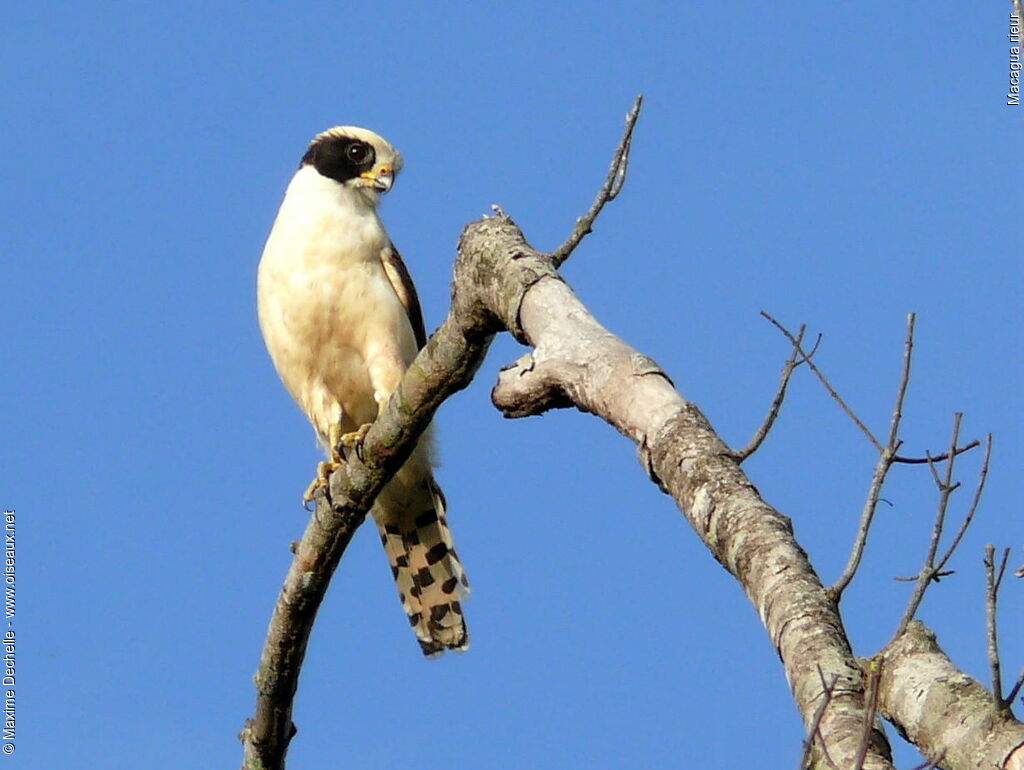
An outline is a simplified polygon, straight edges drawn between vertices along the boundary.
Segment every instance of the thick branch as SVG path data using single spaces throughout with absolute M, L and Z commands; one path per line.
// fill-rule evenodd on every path
M 959 671 L 938 646 L 934 634 L 918 621 L 912 621 L 902 635 L 892 641 L 876 658 L 884 661 L 879 686 L 879 710 L 926 758 L 947 768 L 1003 768 L 1007 770 L 1024 770 L 1024 725 L 996 707 L 989 692 L 979 683 Z
M 717 560 L 738 579 L 761 617 L 780 655 L 805 725 L 810 729 L 825 693 L 823 682 L 835 677 L 837 685 L 816 727 L 837 767 L 851 767 L 860 743 L 865 716 L 864 684 L 835 607 L 796 540 L 789 520 L 763 501 L 730 452 L 695 405 L 682 398 L 656 364 L 601 327 L 544 258 L 528 246 L 519 230 L 509 219 L 495 218 L 469 225 L 463 236 L 460 251 L 480 253 L 502 251 L 516 256 L 515 262 L 498 269 L 526 272 L 533 277 L 515 305 L 507 303 L 502 319 L 518 329 L 520 339 L 536 347 L 533 353 L 502 372 L 491 398 L 509 417 L 530 414 L 570 402 L 582 411 L 595 413 L 638 444 L 642 464 L 659 486 L 672 496 Z M 864 768 L 891 768 L 888 745 L 882 733 L 874 730 Z M 815 765 L 828 765 L 816 747 Z
M 321 494 L 278 599 L 256 680 L 258 695 L 256 713 L 244 729 L 245 768 L 280 769 L 294 728 L 291 721 L 292 703 L 309 634 L 332 572 L 380 488 L 406 457 L 442 400 L 468 383 L 477 370 L 495 333 L 505 329 L 536 350 L 502 372 L 491 398 L 510 417 L 571 405 L 601 417 L 638 444 L 641 463 L 655 482 L 672 497 L 713 555 L 740 583 L 757 610 L 780 657 L 812 743 L 814 766 L 850 767 L 864 745 L 864 768 L 892 768 L 885 735 L 870 722 L 862 674 L 849 646 L 838 610 L 794 537 L 790 521 L 766 503 L 697 407 L 683 399 L 657 364 L 602 328 L 554 269 L 584 234 L 570 238 L 568 250 L 545 256 L 532 249 L 512 220 L 502 215 L 469 224 L 460 237 L 450 315 L 407 372 L 399 388 L 365 438 L 362 454 L 331 475 L 329 494 Z M 611 199 L 620 186 L 625 159 L 616 157 L 610 185 L 598 198 Z M 622 144 L 628 153 L 630 126 Z
M 288 744 L 295 731 L 291 718 L 293 700 L 309 636 L 319 607 L 338 562 L 380 489 L 407 457 L 443 399 L 470 383 L 497 329 L 492 317 L 458 287 L 473 287 L 473 279 L 462 274 L 457 263 L 451 313 L 408 370 L 400 386 L 366 436 L 361 454 L 365 463 L 353 453 L 347 464 L 331 474 L 329 495 L 321 493 L 302 539 L 293 548 L 295 555 L 276 605 L 255 679 L 257 700 L 255 716 L 247 721 L 241 736 L 244 747 L 244 768 L 266 770 L 283 767 Z

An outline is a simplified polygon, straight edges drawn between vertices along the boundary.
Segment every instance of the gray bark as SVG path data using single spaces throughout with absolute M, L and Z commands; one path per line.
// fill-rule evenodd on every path
M 695 404 L 686 401 L 652 360 L 638 353 L 602 327 L 542 256 L 529 247 L 511 220 L 498 217 L 471 225 L 463 236 L 460 251 L 492 254 L 499 273 L 523 272 L 521 299 L 503 316 L 534 351 L 503 371 L 491 396 L 496 406 L 512 418 L 570 405 L 603 418 L 638 445 L 641 464 L 664 492 L 670 494 L 713 556 L 737 578 L 759 614 L 781 658 L 800 713 L 808 730 L 816 718 L 819 738 L 812 756 L 815 767 L 852 767 L 864 734 L 865 702 L 861 672 L 848 643 L 838 610 L 794 537 L 790 521 L 765 502 Z M 891 768 L 891 755 L 884 733 L 872 728 L 863 768 Z M 835 693 L 818 716 L 825 685 L 835 678 Z
M 850 647 L 834 597 L 824 587 L 794 536 L 789 519 L 766 503 L 696 405 L 685 400 L 656 364 L 601 327 L 557 273 L 554 258 L 535 252 L 512 221 L 503 215 L 469 224 L 460 239 L 449 315 L 410 368 L 397 392 L 367 434 L 361 453 L 331 475 L 329 494 L 321 494 L 279 596 L 256 678 L 257 710 L 242 732 L 246 768 L 281 768 L 294 728 L 291 721 L 292 704 L 309 633 L 333 571 L 378 491 L 400 465 L 442 401 L 472 380 L 494 335 L 506 329 L 534 351 L 502 371 L 491 398 L 509 418 L 570 406 L 599 416 L 637 444 L 640 462 L 655 483 L 671 496 L 713 556 L 740 582 L 778 651 L 804 725 L 814 738 L 809 760 L 815 768 L 851 768 L 862 751 L 864 768 L 892 768 L 890 749 L 866 698 L 865 679 Z M 878 696 L 884 713 L 927 753 L 944 750 L 943 768 L 1005 767 L 1024 770 L 1023 727 L 1006 714 L 995 714 L 980 685 L 966 698 L 964 687 L 944 696 L 952 681 L 970 682 L 942 655 L 946 668 L 935 663 L 935 652 L 917 643 L 919 623 L 883 652 Z M 956 723 L 981 725 L 967 732 L 980 748 L 955 751 L 956 741 L 968 740 L 951 727 Z
M 939 647 L 934 634 L 919 621 L 912 621 L 904 634 L 890 643 L 874 660 L 881 665 L 879 696 L 879 711 L 888 720 L 931 761 L 948 768 L 1004 768 L 1008 770 L 1024 770 L 1024 725 L 996 707 L 992 694 L 976 681 L 959 671 Z

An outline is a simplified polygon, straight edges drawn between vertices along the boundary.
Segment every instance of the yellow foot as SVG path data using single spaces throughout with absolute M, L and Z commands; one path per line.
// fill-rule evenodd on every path
M 343 450 L 354 450 L 360 461 L 363 459 L 362 452 L 362 445 L 366 435 L 371 426 L 371 423 L 367 423 L 360 426 L 356 431 L 343 434 L 339 436 L 338 442 L 335 446 L 335 450 L 341 457 L 343 454 Z
M 366 435 L 371 427 L 372 423 L 367 423 L 360 426 L 358 430 L 340 436 L 339 444 L 346 448 L 358 447 L 364 440 Z
M 316 492 L 322 487 L 326 488 L 329 480 L 330 474 L 343 463 L 333 460 L 318 463 L 317 476 L 311 483 L 304 494 L 303 499 L 303 504 L 305 505 L 312 501 Z

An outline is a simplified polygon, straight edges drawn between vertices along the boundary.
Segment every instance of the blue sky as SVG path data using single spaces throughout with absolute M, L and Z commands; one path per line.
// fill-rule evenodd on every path
M 787 347 L 758 311 L 825 334 L 818 362 L 865 421 L 884 435 L 892 407 L 907 312 L 918 312 L 918 344 L 903 433 L 909 454 L 946 446 L 953 411 L 963 411 L 966 437 L 995 433 L 994 465 L 979 517 L 953 564 L 958 573 L 932 590 L 920 613 L 962 669 L 987 682 L 981 557 L 985 542 L 1015 547 L 1012 566 L 1022 563 L 1021 147 L 1024 111 L 1006 106 L 1009 4 L 860 4 L 853 13 L 806 3 L 730 6 L 718 3 L 304 4 L 24 4 L 4 10 L 0 64 L 7 77 L 0 124 L 3 322 L 0 392 L 0 505 L 18 512 L 18 725 L 17 768 L 233 767 L 241 760 L 236 736 L 255 703 L 251 684 L 272 606 L 306 516 L 298 502 L 319 457 L 308 424 L 277 382 L 255 320 L 254 270 L 284 189 L 311 135 L 338 122 L 372 127 L 402 149 L 407 165 L 381 213 L 417 280 L 430 330 L 445 314 L 455 241 L 463 225 L 499 202 L 541 250 L 556 247 L 597 191 L 634 94 L 646 95 L 627 187 L 563 271 L 598 319 L 661 364 L 732 445 L 744 445 L 769 404 Z M 470 652 L 422 661 L 372 531 L 360 531 L 335 578 L 312 639 L 297 701 L 290 765 L 368 767 L 796 767 L 803 730 L 772 646 L 737 584 L 710 557 L 671 502 L 646 481 L 630 443 L 594 418 L 570 412 L 505 422 L 487 398 L 498 368 L 521 353 L 507 336 L 498 340 L 472 387 L 447 402 L 437 417 L 451 522 L 472 584 Z M 765 498 L 786 514 L 826 582 L 842 571 L 875 458 L 869 446 L 806 372 L 799 372 L 777 428 L 747 469 Z M 936 496 L 926 469 L 897 468 L 844 616 L 858 655 L 870 655 L 889 638 L 910 589 L 890 577 L 915 573 L 925 552 Z M 1006 580 L 1001 639 L 1008 678 L 1024 664 L 1020 581 Z M 971 487 L 980 457 L 963 460 L 965 487 Z M 917 764 L 915 751 L 896 748 L 901 767 Z

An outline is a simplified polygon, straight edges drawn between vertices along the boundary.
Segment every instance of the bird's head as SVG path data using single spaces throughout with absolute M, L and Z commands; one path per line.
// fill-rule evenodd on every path
M 300 167 L 311 166 L 322 176 L 334 180 L 344 187 L 358 191 L 372 204 L 376 203 L 379 194 L 390 190 L 403 164 L 402 155 L 381 136 L 369 130 L 352 126 L 339 126 L 320 133 L 314 138 L 302 159 Z

